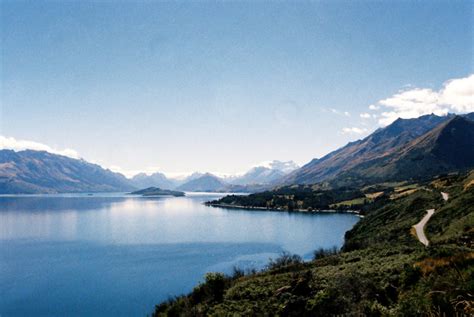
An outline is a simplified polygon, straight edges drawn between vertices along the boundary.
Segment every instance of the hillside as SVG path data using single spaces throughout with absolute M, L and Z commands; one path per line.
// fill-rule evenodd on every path
M 474 173 L 446 176 L 417 185 L 417 190 L 413 191 L 406 188 L 398 189 L 401 195 L 387 195 L 365 204 L 365 217 L 346 234 L 343 250 L 315 250 L 315 260 L 303 263 L 298 256 L 284 254 L 281 258 L 271 261 L 265 270 L 258 272 L 244 272 L 237 269 L 231 277 L 216 272 L 207 274 L 204 282 L 197 286 L 189 295 L 176 298 L 156 306 L 154 316 L 264 315 L 271 311 L 273 315 L 288 316 L 328 316 L 337 314 L 351 316 L 438 316 L 469 315 L 473 313 L 474 247 Z M 412 226 L 420 220 L 429 208 L 435 208 L 436 212 L 427 226 L 427 235 L 431 242 L 427 249 L 412 235 Z M 449 193 L 450 199 L 445 203 L 441 198 L 440 191 Z
M 341 173 L 331 182 L 338 185 L 345 184 L 352 184 L 359 181 L 366 183 L 373 183 L 385 181 L 418 180 L 449 172 L 469 169 L 474 167 L 474 122 L 459 116 L 455 116 L 419 137 L 398 148 L 391 151 L 383 156 L 362 163 L 347 171 Z
M 24 150 L 26 151 L 15 152 L 11 150 L 0 150 L 0 194 L 22 194 L 45 193 L 90 192 L 98 192 L 129 191 L 134 189 L 123 175 L 104 169 L 98 165 L 89 163 L 85 161 L 71 158 L 42 151 Z
M 379 178 L 390 177 L 404 171 L 399 168 L 391 170 L 385 169 L 385 165 L 389 160 L 393 161 L 394 157 L 400 152 L 408 149 L 411 143 L 416 144 L 416 140 L 432 130 L 453 119 L 456 115 L 450 115 L 442 117 L 434 115 L 426 115 L 421 117 L 413 119 L 398 119 L 390 125 L 384 128 L 379 129 L 364 139 L 349 143 L 345 146 L 330 153 L 318 160 L 313 160 L 301 168 L 291 173 L 282 180 L 279 184 L 312 184 L 332 180 L 344 173 L 347 180 L 350 177 L 358 177 L 370 181 L 372 177 Z M 448 171 L 451 166 L 449 162 L 446 162 L 444 171 Z M 465 150 L 465 148 L 452 147 L 458 151 Z M 463 119 L 467 121 L 472 115 L 469 114 Z M 407 174 L 403 174 L 400 178 L 405 178 Z M 463 127 L 468 130 L 473 129 L 470 127 Z M 373 181 L 379 181 L 378 178 Z

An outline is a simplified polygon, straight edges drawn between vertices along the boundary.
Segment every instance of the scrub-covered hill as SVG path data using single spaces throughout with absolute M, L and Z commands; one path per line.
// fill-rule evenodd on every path
M 284 255 L 279 259 L 271 261 L 267 269 L 260 272 L 243 272 L 236 270 L 232 277 L 214 273 L 206 275 L 204 282 L 197 286 L 189 295 L 176 298 L 156 306 L 154 316 L 203 316 L 264 315 L 297 316 L 325 316 L 339 314 L 350 316 L 407 316 L 473 314 L 474 246 L 474 172 L 440 177 L 408 188 L 399 188 L 391 194 L 374 201 L 368 201 L 365 206 L 365 217 L 351 230 L 346 235 L 346 241 L 342 251 L 328 250 L 315 251 L 315 260 L 305 263 L 298 256 Z M 412 226 L 424 216 L 427 208 L 437 210 L 424 229 L 431 245 L 427 248 L 419 242 L 413 233 Z M 441 191 L 450 194 L 448 202 L 441 198 Z

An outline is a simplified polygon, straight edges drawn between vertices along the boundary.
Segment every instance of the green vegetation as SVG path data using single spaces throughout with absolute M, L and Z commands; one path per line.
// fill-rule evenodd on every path
M 185 193 L 180 191 L 166 190 L 155 187 L 150 187 L 148 188 L 130 193 L 132 195 L 153 196 L 173 196 L 178 197 L 185 196 Z
M 281 258 L 272 261 L 264 271 L 244 273 L 236 269 L 231 276 L 215 273 L 206 275 L 205 281 L 194 289 L 189 295 L 176 298 L 156 306 L 154 316 L 230 316 L 253 315 L 304 316 L 329 316 L 334 315 L 357 316 L 451 316 L 456 314 L 467 316 L 474 314 L 474 238 L 474 172 L 468 175 L 447 175 L 416 187 L 417 191 L 392 199 L 389 194 L 395 191 L 382 186 L 374 189 L 371 193 L 384 191 L 383 195 L 363 204 L 365 217 L 346 234 L 343 250 L 316 250 L 314 261 L 304 262 L 297 256 L 283 254 Z M 431 243 L 426 249 L 410 232 L 412 226 L 420 220 L 428 208 L 435 208 L 436 212 L 428 224 L 426 230 Z M 266 197 L 260 204 L 264 204 L 275 195 L 268 192 L 256 197 Z M 445 203 L 441 198 L 440 191 L 450 193 L 450 199 Z M 341 202 L 363 196 L 353 191 L 354 197 L 344 197 Z M 331 192 L 320 196 L 332 197 Z M 404 191 L 416 189 L 408 186 Z
M 331 188 L 326 185 L 294 185 L 282 187 L 274 190 L 253 194 L 247 196 L 237 195 L 231 195 L 206 203 L 212 206 L 253 208 L 273 210 L 293 211 L 296 210 L 301 211 L 336 210 L 359 210 L 363 215 L 368 207 L 373 208 L 374 202 L 378 206 L 389 198 L 393 200 L 401 197 L 410 195 L 419 190 L 425 190 L 429 182 L 422 184 L 414 183 L 410 184 L 397 182 L 398 183 L 384 183 L 368 186 L 361 189 L 356 189 L 347 187 L 337 188 Z
M 364 194 L 360 190 L 347 188 L 331 189 L 324 189 L 316 186 L 306 185 L 295 185 L 284 187 L 271 191 L 253 194 L 247 196 L 235 195 L 226 196 L 218 200 L 208 202 L 208 204 L 214 206 L 256 208 L 260 208 L 272 210 L 280 210 L 291 211 L 295 210 L 308 211 L 334 209 L 349 209 L 353 207 L 359 207 L 359 205 L 342 204 L 341 201 L 350 201 L 354 200 L 358 201 Z

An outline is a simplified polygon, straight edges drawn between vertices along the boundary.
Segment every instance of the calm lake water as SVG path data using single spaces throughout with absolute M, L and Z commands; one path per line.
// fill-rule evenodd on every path
M 313 214 L 236 210 L 231 210 L 204 206 L 202 202 L 218 198 L 217 194 L 190 194 L 186 197 L 174 198 L 148 198 L 110 194 L 106 195 L 0 196 L 0 316 L 67 316 L 145 315 L 153 311 L 154 305 L 169 297 L 190 291 L 210 271 L 230 272 L 233 266 L 244 268 L 260 268 L 283 251 L 296 253 L 309 260 L 314 249 L 342 245 L 344 233 L 356 223 L 359 218 L 350 214 Z

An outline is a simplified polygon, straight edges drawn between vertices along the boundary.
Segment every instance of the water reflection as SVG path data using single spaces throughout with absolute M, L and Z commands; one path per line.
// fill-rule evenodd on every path
M 313 250 L 319 247 L 341 246 L 345 232 L 357 221 L 357 216 L 346 214 L 327 214 L 313 215 L 277 212 L 256 212 L 207 207 L 201 203 L 217 196 L 193 194 L 187 197 L 147 198 L 122 195 L 93 196 L 75 195 L 20 197 L 0 197 L 0 282 L 2 294 L 0 298 L 0 316 L 14 312 L 25 315 L 66 315 L 74 307 L 74 313 L 82 315 L 144 315 L 152 310 L 154 304 L 170 296 L 189 291 L 207 271 L 229 271 L 233 266 L 248 267 L 262 267 L 273 256 L 284 250 L 310 258 Z

